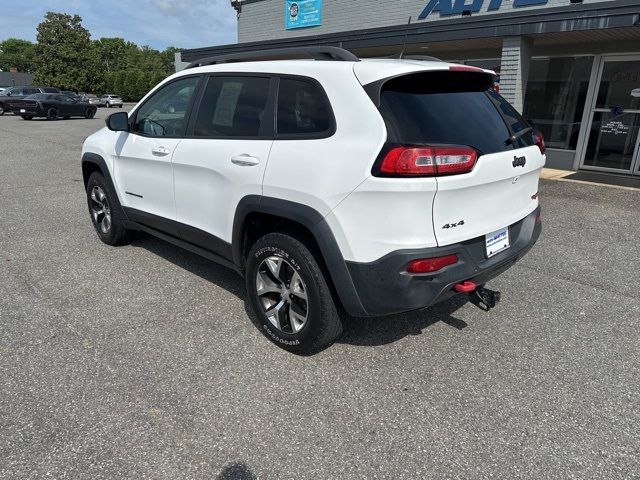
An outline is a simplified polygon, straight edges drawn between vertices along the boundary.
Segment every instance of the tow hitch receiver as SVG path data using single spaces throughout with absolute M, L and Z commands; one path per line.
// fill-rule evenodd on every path
M 488 311 L 496 306 L 499 302 L 501 298 L 501 293 L 497 291 L 493 291 L 484 287 L 485 286 L 479 286 L 475 291 L 469 294 L 470 300 L 473 304 L 477 306 L 483 310 Z

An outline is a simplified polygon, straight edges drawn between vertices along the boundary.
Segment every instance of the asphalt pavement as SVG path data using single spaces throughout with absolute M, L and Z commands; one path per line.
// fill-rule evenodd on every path
M 529 255 L 489 286 L 502 292 L 502 302 L 488 314 L 459 298 L 424 311 L 378 319 L 352 319 L 338 343 L 316 355 L 302 358 L 276 348 L 258 332 L 247 317 L 242 280 L 231 271 L 152 237 L 139 235 L 129 245 L 114 249 L 99 242 L 88 216 L 80 166 L 80 148 L 85 137 L 103 126 L 107 109 L 100 109 L 95 120 L 29 121 L 8 114 L 0 118 L 0 479 L 485 479 L 618 479 L 640 478 L 640 302 L 637 289 L 640 275 L 640 192 L 559 181 L 542 181 L 540 190 L 544 221 L 542 237 Z

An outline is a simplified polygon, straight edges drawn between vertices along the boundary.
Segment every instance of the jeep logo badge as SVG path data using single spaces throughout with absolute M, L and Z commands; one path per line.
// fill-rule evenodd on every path
M 514 168 L 521 166 L 524 167 L 526 164 L 526 159 L 524 156 L 520 157 L 514 156 L 514 160 L 513 160 L 512 164 Z

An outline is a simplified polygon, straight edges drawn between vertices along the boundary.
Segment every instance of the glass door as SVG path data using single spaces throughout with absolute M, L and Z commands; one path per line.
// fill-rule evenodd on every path
M 587 169 L 636 174 L 640 173 L 639 157 L 640 125 L 640 57 L 605 57 L 602 62 L 595 97 L 591 111 L 590 121 L 582 167 Z

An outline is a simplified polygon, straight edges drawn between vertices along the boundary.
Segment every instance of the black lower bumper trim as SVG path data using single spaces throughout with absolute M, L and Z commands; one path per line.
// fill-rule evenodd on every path
M 422 249 L 403 250 L 391 253 L 372 263 L 346 262 L 361 302 L 368 314 L 372 316 L 379 316 L 409 311 L 424 308 L 447 299 L 458 293 L 452 289 L 455 285 L 466 280 L 482 285 L 501 274 L 512 266 L 519 260 L 533 247 L 541 232 L 541 223 L 536 220 L 540 212 L 540 207 L 522 220 L 510 226 L 511 247 L 506 250 L 490 258 L 485 257 L 485 237 L 480 237 L 450 246 Z M 404 273 L 407 264 L 414 259 L 442 256 L 456 253 L 459 262 L 430 275 L 412 275 Z

